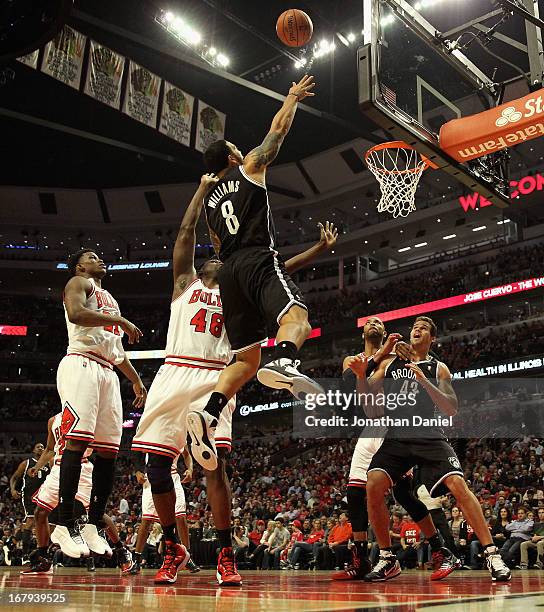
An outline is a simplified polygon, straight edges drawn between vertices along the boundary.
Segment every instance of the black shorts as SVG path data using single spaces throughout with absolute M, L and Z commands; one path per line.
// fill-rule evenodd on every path
M 294 305 L 306 308 L 300 291 L 286 271 L 282 260 L 275 251 L 260 247 L 243 249 L 230 256 L 220 269 L 218 275 L 225 327 L 233 352 L 240 352 L 259 344 L 271 334 L 276 334 L 280 318 Z
M 449 443 L 443 439 L 394 439 L 386 438 L 380 448 L 374 455 L 369 467 L 368 472 L 375 470 L 383 471 L 388 475 L 393 485 L 401 479 L 407 471 L 417 465 L 419 469 L 419 479 L 428 489 L 431 497 L 438 497 L 448 493 L 448 489 L 443 482 L 447 477 L 454 474 L 464 476 L 460 462 L 455 452 Z
M 32 500 L 32 495 L 28 496 L 23 496 L 21 499 L 23 508 L 24 516 L 24 521 L 28 518 L 34 518 L 34 513 L 36 508 L 36 504 Z

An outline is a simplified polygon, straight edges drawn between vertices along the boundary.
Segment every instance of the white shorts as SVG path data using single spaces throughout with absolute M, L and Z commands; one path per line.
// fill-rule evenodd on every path
M 151 486 L 147 478 L 143 486 L 142 501 L 142 519 L 158 521 L 160 520 L 155 508 L 152 495 Z M 176 517 L 185 516 L 186 512 L 186 504 L 184 491 L 179 473 L 176 473 L 172 475 L 174 483 L 174 489 L 176 494 L 175 515 Z
M 35 493 L 32 499 L 37 505 L 50 511 L 54 510 L 57 506 L 59 502 L 60 466 L 55 463 L 46 479 Z M 85 461 L 81 467 L 81 474 L 75 499 L 79 500 L 87 510 L 89 506 L 91 497 L 93 465 L 90 461 Z
M 61 400 L 63 413 L 62 417 L 63 427 L 67 427 L 66 439 L 80 440 L 90 442 L 93 448 L 100 450 L 118 451 L 122 434 L 122 405 L 119 380 L 114 370 L 100 364 L 90 358 L 79 355 L 67 355 L 60 362 L 57 373 L 57 387 Z
M 202 411 L 205 407 L 221 372 L 164 364 L 160 368 L 150 388 L 144 410 L 132 443 L 132 450 L 158 454 L 175 458 L 186 445 L 187 434 L 186 419 L 188 411 Z M 235 407 L 235 398 L 232 398 L 225 407 L 220 417 L 216 433 L 216 446 L 230 449 L 232 442 L 232 413 Z
M 367 471 L 374 455 L 379 449 L 383 443 L 384 437 L 359 437 L 353 453 L 350 469 L 348 486 L 361 487 L 366 487 L 367 479 Z

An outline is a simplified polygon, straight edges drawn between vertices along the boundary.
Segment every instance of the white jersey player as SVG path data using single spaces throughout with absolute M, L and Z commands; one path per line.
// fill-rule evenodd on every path
M 89 554 L 89 549 L 99 554 L 111 552 L 106 540 L 98 535 L 97 526 L 102 526 L 105 507 L 112 489 L 116 458 L 122 434 L 122 407 L 119 382 L 114 366 L 118 368 L 133 384 L 136 407 L 143 407 L 147 391 L 126 355 L 122 343 L 123 334 L 127 333 L 130 343 L 137 341 L 142 334 L 137 327 L 121 316 L 119 306 L 111 294 L 102 287 L 102 280 L 106 274 L 106 266 L 93 250 L 81 249 L 69 258 L 69 267 L 72 277 L 66 285 L 63 297 L 68 334 L 68 350 L 58 367 L 57 386 L 62 404 L 62 425 L 66 442 L 60 463 L 58 521 L 56 536 L 63 552 L 72 557 Z M 89 524 L 85 524 L 83 538 L 73 520 L 73 507 L 81 470 L 81 461 L 89 445 L 95 450 L 96 455 L 89 512 Z

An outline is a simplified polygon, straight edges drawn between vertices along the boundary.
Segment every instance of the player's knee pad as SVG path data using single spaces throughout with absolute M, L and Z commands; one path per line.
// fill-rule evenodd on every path
M 167 493 L 174 490 L 174 484 L 171 473 L 172 463 L 172 459 L 164 456 L 150 453 L 147 468 L 147 474 L 151 487 L 152 493 L 158 494 Z
M 368 515 L 366 499 L 366 489 L 362 487 L 348 486 L 347 489 L 347 498 L 348 512 L 353 531 L 354 532 L 363 532 L 368 530 Z
M 416 523 L 424 519 L 429 513 L 427 508 L 414 494 L 412 490 L 412 484 L 411 479 L 403 478 L 393 487 L 393 494 L 397 502 L 403 507 Z

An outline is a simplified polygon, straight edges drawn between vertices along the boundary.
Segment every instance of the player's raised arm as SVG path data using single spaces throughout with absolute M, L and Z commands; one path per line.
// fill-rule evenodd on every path
M 181 223 L 173 250 L 173 266 L 174 286 L 173 299 L 175 299 L 196 276 L 196 272 L 194 263 L 196 236 L 196 226 L 202 210 L 203 202 L 204 198 L 208 191 L 214 184 L 218 182 L 218 177 L 211 173 L 202 175 L 199 186 L 186 210 Z
M 438 386 L 435 386 L 424 374 L 417 364 L 410 363 L 405 366 L 413 371 L 419 384 L 426 390 L 436 406 L 442 412 L 447 416 L 453 416 L 457 414 L 458 410 L 458 400 L 451 382 L 451 374 L 447 366 L 443 363 L 439 362 L 437 374 Z
M 50 460 L 54 457 L 55 440 L 52 429 L 53 422 L 55 417 L 50 417 L 48 420 L 48 434 L 46 446 L 43 452 L 38 459 L 36 465 L 28 470 L 28 473 L 31 478 L 34 478 L 37 472 L 45 466 L 49 464 Z
M 326 221 L 325 226 L 321 223 L 317 223 L 320 230 L 320 238 L 317 243 L 305 251 L 291 258 L 285 262 L 286 271 L 290 275 L 302 268 L 308 265 L 321 253 L 330 249 L 335 245 L 338 235 L 338 231 L 334 224 Z
M 306 75 L 297 83 L 293 83 L 281 108 L 274 117 L 269 131 L 261 145 L 249 152 L 244 159 L 243 164 L 246 173 L 257 180 L 263 183 L 266 167 L 273 162 L 277 155 L 285 137 L 291 127 L 297 107 L 298 102 L 309 96 L 315 95 L 312 91 L 315 84 L 312 76 Z

